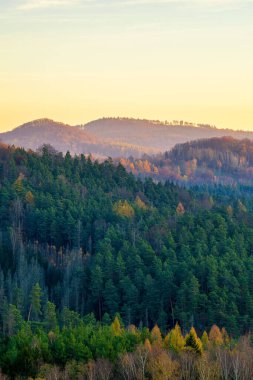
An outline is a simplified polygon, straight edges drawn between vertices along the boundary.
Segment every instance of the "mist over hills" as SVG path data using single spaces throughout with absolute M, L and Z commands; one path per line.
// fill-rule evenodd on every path
M 54 121 L 49 119 L 41 119 L 29 122 L 18 127 L 11 131 L 0 134 L 0 141 L 9 144 L 35 150 L 43 144 L 51 144 L 55 149 L 64 153 L 68 151 L 72 154 L 91 154 L 98 158 L 113 157 L 129 157 L 140 158 L 144 154 L 152 155 L 167 151 L 176 145 L 198 139 L 208 139 L 208 138 L 229 136 L 239 139 L 253 139 L 253 132 L 243 131 L 237 131 L 226 129 L 220 129 L 207 125 L 173 121 L 172 123 L 167 122 L 122 118 L 105 118 L 96 120 L 83 125 L 72 126 Z

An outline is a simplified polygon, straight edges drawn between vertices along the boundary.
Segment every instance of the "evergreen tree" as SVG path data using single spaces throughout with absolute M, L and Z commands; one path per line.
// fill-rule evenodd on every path
M 53 330 L 55 330 L 57 326 L 56 308 L 54 304 L 52 302 L 48 301 L 45 308 L 44 316 L 44 320 L 45 326 L 48 331 Z
M 31 315 L 33 315 L 34 320 L 37 320 L 41 314 L 41 300 L 42 294 L 40 286 L 37 282 L 32 288 L 30 295 L 30 305 L 28 315 L 28 322 L 30 319 Z

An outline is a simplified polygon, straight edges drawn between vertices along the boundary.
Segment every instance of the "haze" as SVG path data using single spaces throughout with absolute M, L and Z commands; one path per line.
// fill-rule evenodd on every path
M 75 0 L 0 0 L 0 130 L 5 131 L 29 120 L 46 117 L 72 124 L 79 124 L 104 116 L 120 116 L 166 120 L 181 119 L 196 122 L 205 122 L 224 128 L 253 130 L 253 70 L 253 1 L 219 0 L 174 0 Z

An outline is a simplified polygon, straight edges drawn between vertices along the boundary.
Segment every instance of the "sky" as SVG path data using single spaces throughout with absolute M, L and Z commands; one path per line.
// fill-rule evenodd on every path
M 182 120 L 215 125 L 221 128 L 253 130 L 253 0 L 0 0 L 0 131 L 9 130 L 27 121 L 45 117 L 75 125 L 102 117 L 114 116 L 144 118 L 158 120 Z

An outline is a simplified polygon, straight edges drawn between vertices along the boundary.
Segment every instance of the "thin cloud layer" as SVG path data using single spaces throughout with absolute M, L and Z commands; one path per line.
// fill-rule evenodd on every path
M 22 2 L 19 6 L 18 4 L 18 9 L 25 10 L 29 10 L 42 8 L 61 7 L 69 6 L 77 4 L 77 1 L 75 0 L 27 0 L 29 1 Z
M 169 4 L 180 5 L 185 4 L 183 5 L 216 6 L 224 6 L 239 5 L 248 4 L 253 2 L 252 0 L 109 0 L 105 2 L 105 0 L 42 0 L 25 0 L 18 5 L 18 9 L 27 10 L 37 9 L 42 8 L 47 8 L 72 6 L 77 5 L 82 6 L 93 5 L 95 6 L 100 5 L 105 7 L 113 5 L 116 6 L 125 6 L 148 5 Z

